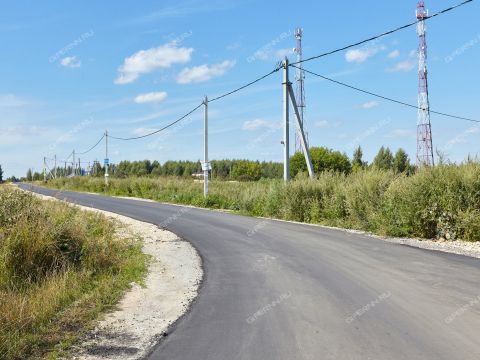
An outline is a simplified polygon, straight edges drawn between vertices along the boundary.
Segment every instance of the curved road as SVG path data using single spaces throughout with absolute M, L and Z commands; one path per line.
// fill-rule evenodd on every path
M 205 278 L 198 297 L 191 309 L 170 331 L 150 355 L 150 359 L 185 360 L 296 359 L 418 359 L 453 360 L 480 359 L 480 260 L 462 256 L 418 249 L 386 242 L 366 236 L 312 226 L 260 219 L 198 209 L 141 201 L 62 191 L 57 197 L 83 205 L 114 212 L 140 220 L 161 225 L 189 241 L 197 248 L 203 259 Z M 35 187 L 37 192 L 52 196 L 53 191 Z

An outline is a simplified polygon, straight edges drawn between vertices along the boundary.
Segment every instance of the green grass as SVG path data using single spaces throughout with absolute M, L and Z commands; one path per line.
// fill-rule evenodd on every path
M 146 177 L 121 179 L 111 178 L 108 188 L 100 178 L 79 177 L 49 181 L 47 186 L 58 189 L 94 192 L 110 195 L 132 196 L 179 204 L 186 204 L 215 209 L 227 209 L 254 216 L 262 216 L 364 230 L 383 235 L 428 238 L 443 237 L 449 239 L 457 238 L 469 241 L 480 241 L 480 163 L 469 162 L 461 165 L 445 165 L 422 169 L 412 176 L 398 175 L 392 172 L 368 169 L 347 175 L 329 172 L 321 173 L 316 180 L 298 179 L 285 185 L 279 180 L 263 180 L 256 182 L 228 182 L 214 181 L 210 183 L 208 197 L 203 199 L 203 184 L 188 179 L 167 177 L 161 178 Z
M 57 202 L 42 201 L 29 194 L 0 187 L 0 359 L 55 358 L 73 343 L 101 312 L 113 307 L 132 282 L 141 282 L 147 267 L 147 258 L 141 251 L 141 242 L 134 239 L 118 239 L 115 235 L 116 225 L 101 215 L 83 211 Z

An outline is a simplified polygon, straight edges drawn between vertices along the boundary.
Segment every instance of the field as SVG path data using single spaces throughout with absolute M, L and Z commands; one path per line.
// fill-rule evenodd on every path
M 118 301 L 131 282 L 141 282 L 146 270 L 147 258 L 141 253 L 141 243 L 136 239 L 118 239 L 115 234 L 115 224 L 100 215 L 82 211 L 58 202 L 43 201 L 29 194 L 1 187 L 0 192 L 0 359 L 55 358 L 82 334 L 100 312 L 110 308 Z
M 406 237 L 458 239 L 469 241 L 480 241 L 480 163 L 471 161 L 461 165 L 441 165 L 420 170 L 413 175 L 397 174 L 393 172 L 370 169 L 358 171 L 345 175 L 333 172 L 323 172 L 314 180 L 299 178 L 285 185 L 281 180 L 262 180 L 255 182 L 229 182 L 211 181 L 209 196 L 205 199 L 203 195 L 203 184 L 188 179 L 169 177 L 132 177 L 124 179 L 112 178 L 107 188 L 101 178 L 81 177 L 67 179 L 63 178 L 49 181 L 46 186 L 59 189 L 94 192 L 115 195 L 141 197 L 169 203 L 186 204 L 209 208 L 227 209 L 254 216 L 262 216 L 364 230 L 383 235 Z

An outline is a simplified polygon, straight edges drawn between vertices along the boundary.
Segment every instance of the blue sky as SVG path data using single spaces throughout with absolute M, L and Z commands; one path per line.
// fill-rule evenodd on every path
M 86 150 L 97 141 L 106 128 L 114 136 L 126 137 L 139 135 L 158 128 L 179 117 L 201 102 L 204 95 L 214 97 L 272 70 L 282 56 L 287 55 L 293 60 L 294 30 L 298 25 L 304 29 L 304 56 L 309 57 L 368 37 L 414 20 L 416 1 L 391 1 L 297 2 L 298 11 L 287 1 L 191 1 L 145 1 L 131 2 L 109 1 L 0 1 L 0 34 L 2 49 L 0 60 L 0 160 L 6 175 L 23 176 L 29 166 L 41 171 L 43 156 L 65 158 L 74 148 L 78 152 Z M 306 75 L 306 121 L 310 145 L 334 148 L 351 155 L 355 146 L 361 145 L 367 160 L 371 160 L 382 144 L 395 150 L 402 146 L 415 159 L 416 111 L 364 95 Z M 480 3 L 474 3 L 427 22 L 428 58 L 431 109 L 478 119 L 480 115 L 478 100 L 480 37 L 478 22 Z M 267 79 L 235 95 L 210 104 L 210 159 L 241 158 L 281 161 L 282 75 L 280 71 Z M 415 29 L 409 28 L 376 42 L 305 64 L 305 68 L 363 88 L 415 104 L 417 100 L 417 70 L 415 53 L 418 41 Z M 165 161 L 171 159 L 201 159 L 203 148 L 203 111 L 198 111 L 166 133 L 132 142 L 111 141 L 110 161 L 146 159 Z M 480 124 L 431 115 L 434 145 L 455 162 L 479 153 Z M 450 1 L 426 2 L 431 13 L 457 3 Z M 103 160 L 103 147 L 98 147 L 80 160 Z

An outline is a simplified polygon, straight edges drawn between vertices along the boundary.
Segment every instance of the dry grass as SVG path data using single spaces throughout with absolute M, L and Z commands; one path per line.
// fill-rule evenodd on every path
M 441 237 L 452 239 L 458 238 L 471 241 L 480 241 L 480 163 L 472 161 L 461 165 L 442 165 L 429 169 L 424 169 L 411 176 L 399 175 L 392 172 L 370 169 L 346 175 L 329 172 L 322 173 L 314 180 L 300 178 L 285 185 L 279 180 L 267 180 L 237 183 L 216 181 L 210 183 L 208 199 L 203 199 L 203 185 L 192 180 L 180 178 L 142 178 L 112 179 L 107 189 L 100 178 L 79 177 L 71 179 L 58 179 L 47 184 L 52 187 L 73 190 L 96 192 L 112 195 L 134 196 L 172 203 L 187 204 L 210 208 L 228 209 L 251 215 L 262 216 L 365 230 L 384 235 L 430 238 Z
M 53 357 L 74 341 L 100 312 L 114 305 L 132 281 L 141 281 L 146 269 L 146 258 L 141 252 L 140 243 L 132 239 L 118 240 L 115 235 L 115 225 L 101 215 L 84 212 L 61 203 L 42 201 L 28 194 L 8 189 L 0 189 L 0 355 L 2 359 L 16 359 Z

